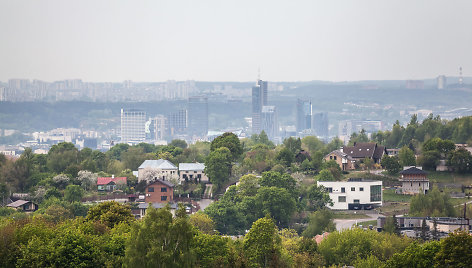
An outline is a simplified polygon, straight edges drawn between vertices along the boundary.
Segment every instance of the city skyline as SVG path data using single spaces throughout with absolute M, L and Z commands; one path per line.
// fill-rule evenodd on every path
M 0 82 L 12 78 L 25 78 L 53 81 L 80 77 L 85 81 L 101 81 L 120 82 L 124 80 L 143 81 L 189 80 L 208 81 L 254 81 L 259 68 L 266 81 L 314 81 L 399 80 L 433 78 L 439 75 L 458 76 L 460 66 L 465 77 L 472 75 L 472 32 L 464 30 L 472 21 L 468 13 L 472 8 L 471 1 L 338 1 L 334 2 L 314 1 L 275 2 L 271 1 L 204 2 L 186 1 L 163 2 L 157 1 L 133 2 L 89 1 L 1 1 L 0 2 L 0 33 L 3 37 L 0 46 Z

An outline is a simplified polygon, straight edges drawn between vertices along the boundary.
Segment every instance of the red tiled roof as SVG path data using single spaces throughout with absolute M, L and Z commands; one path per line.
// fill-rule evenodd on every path
M 125 177 L 117 177 L 113 178 L 109 177 L 100 177 L 98 178 L 97 179 L 97 185 L 106 185 L 110 183 L 110 182 L 114 182 L 116 184 L 126 184 L 127 182 L 127 178 Z

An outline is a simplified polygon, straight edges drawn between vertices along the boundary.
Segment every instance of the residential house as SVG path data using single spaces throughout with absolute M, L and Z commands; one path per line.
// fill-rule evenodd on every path
M 396 148 L 389 148 L 391 149 L 386 149 L 387 155 L 390 156 L 398 156 L 399 154 L 400 149 Z
M 158 179 L 151 182 L 146 186 L 145 191 L 145 203 L 163 203 L 172 202 L 173 198 L 174 184 L 168 181 Z
M 125 177 L 117 177 L 111 176 L 113 177 L 101 177 L 97 178 L 97 187 L 98 191 L 102 191 L 111 192 L 116 190 L 119 188 L 125 187 L 127 184 L 127 178 Z
M 163 159 L 157 160 L 146 160 L 139 166 L 138 171 L 138 183 L 144 180 L 151 181 L 156 179 L 165 180 L 169 180 L 173 179 L 177 180 L 179 178 L 178 173 L 178 168 L 174 164 L 167 160 Z
M 353 158 L 340 150 L 335 150 L 330 153 L 323 158 L 327 161 L 329 161 L 334 160 L 340 167 L 343 171 L 352 170 L 356 169 L 354 164 L 355 162 Z
M 470 231 L 470 223 L 468 219 L 461 218 L 441 217 L 396 217 L 397 225 L 400 229 L 420 229 L 422 226 L 424 220 L 427 228 L 431 232 L 434 228 L 434 224 L 436 221 L 436 229 L 438 232 L 449 233 L 453 232 L 456 230 L 463 230 Z M 386 216 L 381 216 L 377 218 L 377 228 L 381 230 L 385 226 L 386 222 Z
M 361 161 L 366 158 L 372 159 L 375 164 L 380 164 L 382 158 L 387 152 L 386 147 L 379 145 L 376 143 L 354 143 L 354 146 L 345 146 L 340 150 L 345 153 L 351 157 L 356 161 Z
M 420 168 L 416 167 L 407 167 L 402 171 L 400 172 L 401 176 L 399 180 L 402 184 L 402 194 L 406 194 L 411 195 L 420 193 L 426 194 L 430 188 L 429 181 L 427 177 L 427 173 Z
M 173 216 L 175 216 L 175 212 L 177 209 L 178 208 L 177 203 L 167 203 L 169 204 L 163 203 L 151 203 L 154 208 L 158 209 L 163 208 L 167 205 L 169 205 L 170 209 L 170 213 L 171 212 Z M 146 213 L 147 208 L 149 207 L 150 203 L 141 203 L 138 205 L 139 213 L 138 215 L 135 215 L 135 217 L 140 218 L 144 217 L 144 216 Z
M 205 165 L 201 163 L 180 163 L 179 166 L 179 170 L 180 182 L 193 182 L 197 183 L 204 182 L 209 182 L 209 180 L 204 171 L 205 167 Z
M 336 210 L 369 209 L 376 207 L 382 206 L 382 181 L 369 180 L 358 178 L 351 178 L 346 181 L 318 181 L 316 185 L 325 187 L 334 205 L 328 205 L 329 208 Z
M 15 201 L 7 205 L 7 207 L 13 208 L 17 210 L 28 212 L 33 212 L 37 210 L 38 209 L 38 205 L 35 203 L 31 201 L 21 200 L 22 199 Z

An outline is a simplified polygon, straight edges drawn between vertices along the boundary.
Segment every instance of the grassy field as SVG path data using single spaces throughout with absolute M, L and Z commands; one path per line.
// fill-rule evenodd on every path
M 454 183 L 466 185 L 472 185 L 472 175 L 468 174 L 461 174 L 449 172 L 448 172 L 427 171 L 428 173 L 427 177 L 433 182 L 444 183 Z
M 407 214 L 409 210 L 409 203 L 401 202 L 384 202 L 384 204 L 381 208 L 377 209 L 380 213 L 386 215 L 386 216 L 399 215 Z
M 383 198 L 384 202 L 410 202 L 410 201 L 412 197 L 411 195 L 407 195 L 397 194 L 395 193 L 395 189 L 385 189 L 383 192 Z
M 370 220 L 368 221 L 359 222 L 358 221 L 357 226 L 362 225 L 364 227 L 368 227 L 370 225 L 376 226 L 377 224 L 377 220 Z

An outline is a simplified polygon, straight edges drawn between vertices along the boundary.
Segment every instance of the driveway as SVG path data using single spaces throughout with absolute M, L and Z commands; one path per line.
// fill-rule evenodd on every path
M 375 220 L 377 220 L 378 216 L 382 215 L 375 212 L 376 213 L 368 213 L 368 214 L 364 211 L 360 211 L 360 213 L 366 213 L 367 217 L 366 218 L 358 219 L 334 219 L 333 222 L 334 222 L 336 226 L 336 230 L 340 231 L 344 229 L 351 229 L 353 225 L 355 225 L 360 222 Z
M 198 202 L 200 206 L 200 208 L 202 211 L 212 203 L 214 201 L 211 199 L 202 199 L 199 201 Z

